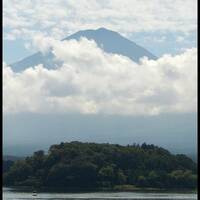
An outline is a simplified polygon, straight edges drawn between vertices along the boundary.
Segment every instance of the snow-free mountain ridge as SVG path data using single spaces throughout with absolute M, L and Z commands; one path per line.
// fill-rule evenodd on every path
M 144 57 L 144 56 L 150 59 L 156 59 L 156 57 L 144 48 L 129 40 L 118 33 L 104 28 L 100 28 L 96 30 L 89 30 L 79 31 L 69 36 L 62 40 L 67 40 L 74 39 L 78 40 L 82 37 L 84 37 L 90 40 L 94 40 L 98 45 L 101 48 L 106 52 L 109 53 L 113 53 L 118 54 L 129 57 L 131 59 L 136 62 L 138 62 L 140 58 Z M 55 62 L 54 56 L 50 53 L 44 55 L 40 52 L 38 52 L 34 54 L 23 59 L 18 62 L 11 64 L 12 67 L 14 71 L 21 71 L 31 66 L 34 66 L 39 64 L 43 64 L 45 67 L 50 69 L 55 67 L 56 64 L 58 64 L 56 60 Z

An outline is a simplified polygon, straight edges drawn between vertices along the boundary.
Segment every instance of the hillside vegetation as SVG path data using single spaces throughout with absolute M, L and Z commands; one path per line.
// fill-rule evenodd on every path
M 128 185 L 130 186 L 146 188 L 183 189 L 192 189 L 196 188 L 197 182 L 197 166 L 191 159 L 184 155 L 173 155 L 168 151 L 157 146 L 144 144 L 140 145 L 135 144 L 126 146 L 122 146 L 113 144 L 101 144 L 91 143 L 71 142 L 69 143 L 62 143 L 58 145 L 52 145 L 46 155 L 43 151 L 36 151 L 33 155 L 22 160 L 15 161 L 13 165 L 6 169 L 3 178 L 3 183 L 7 186 L 24 186 L 64 188 L 111 188 Z

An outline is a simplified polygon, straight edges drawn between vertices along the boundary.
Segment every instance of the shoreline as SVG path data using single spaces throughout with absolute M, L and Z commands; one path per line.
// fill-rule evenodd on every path
M 197 189 L 184 189 L 186 188 L 180 189 L 169 189 L 149 188 L 141 188 L 128 185 L 129 186 L 121 185 L 121 187 L 119 188 L 115 186 L 112 188 L 69 188 L 59 187 L 61 188 L 49 187 L 43 187 L 37 188 L 29 186 L 3 186 L 3 191 L 5 189 L 17 192 L 17 191 L 30 192 L 36 191 L 39 193 L 47 192 L 50 193 L 92 193 L 97 192 L 101 193 L 102 192 L 107 193 L 113 192 L 111 193 L 124 192 L 134 192 L 141 193 L 139 192 L 146 193 L 173 193 L 193 194 L 197 194 Z

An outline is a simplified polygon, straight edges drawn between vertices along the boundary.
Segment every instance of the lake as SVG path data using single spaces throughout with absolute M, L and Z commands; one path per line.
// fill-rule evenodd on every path
M 9 188 L 3 188 L 3 200 L 7 200 L 34 199 L 39 199 L 43 200 L 43 199 L 47 200 L 48 199 L 52 200 L 61 199 L 77 200 L 82 199 L 92 200 L 93 199 L 104 200 L 108 199 L 110 200 L 115 199 L 126 200 L 124 199 L 135 200 L 144 200 L 142 199 L 155 200 L 153 199 L 159 200 L 163 199 L 168 200 L 183 200 L 181 199 L 190 200 L 196 200 L 197 198 L 197 194 L 193 194 L 175 193 L 156 193 L 128 192 L 102 192 L 82 193 L 46 193 L 48 192 L 42 193 L 37 193 L 37 196 L 33 196 L 33 193 L 29 192 L 25 192 L 19 191 Z

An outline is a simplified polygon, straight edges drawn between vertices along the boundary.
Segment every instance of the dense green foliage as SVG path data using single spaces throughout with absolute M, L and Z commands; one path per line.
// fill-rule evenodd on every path
M 93 188 L 111 188 L 117 185 L 133 185 L 137 187 L 166 188 L 177 188 L 181 189 L 186 188 L 196 188 L 197 180 L 197 166 L 192 160 L 184 155 L 173 155 L 165 149 L 152 145 L 142 144 L 144 145 L 132 145 L 124 146 L 109 144 L 83 143 L 79 142 L 72 142 L 70 143 L 63 143 L 51 146 L 47 154 L 42 151 L 35 152 L 33 156 L 28 157 L 24 160 L 16 161 L 13 166 L 11 166 L 8 172 L 4 173 L 4 185 L 11 186 L 24 186 L 47 187 L 64 187 Z
M 3 160 L 3 173 L 7 172 L 7 170 L 8 172 L 10 168 L 14 163 L 14 161 L 10 160 Z

